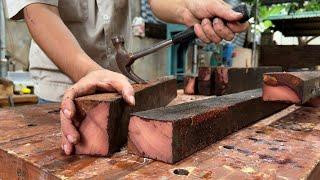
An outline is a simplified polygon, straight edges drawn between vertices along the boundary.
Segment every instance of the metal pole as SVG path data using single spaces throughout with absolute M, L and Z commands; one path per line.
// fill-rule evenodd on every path
M 193 48 L 193 53 L 192 68 L 192 73 L 193 75 L 199 73 L 197 72 L 198 60 L 198 44 L 197 46 L 196 41 Z
M 6 38 L 5 25 L 4 8 L 2 0 L 0 0 L 0 49 L 1 47 L 0 52 L 0 59 L 4 59 L 5 58 L 6 44 Z
M 258 4 L 259 0 L 256 0 L 255 7 L 255 15 L 254 20 L 255 18 L 254 25 L 253 41 L 253 47 L 252 58 L 253 66 L 258 66 L 257 57 L 257 49 L 256 34 L 256 29 L 258 21 Z
M 0 76 L 2 77 L 6 76 L 7 71 L 6 73 L 7 65 L 6 67 L 7 60 L 5 59 L 6 51 L 6 39 L 5 22 L 4 7 L 3 2 L 4 1 L 0 0 Z

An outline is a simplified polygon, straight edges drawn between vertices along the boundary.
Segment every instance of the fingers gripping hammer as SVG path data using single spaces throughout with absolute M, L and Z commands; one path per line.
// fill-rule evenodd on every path
M 196 33 L 195 35 L 194 27 L 191 27 L 186 30 L 182 32 L 177 34 L 171 39 L 163 41 L 151 47 L 138 52 L 132 53 L 127 52 L 124 45 L 124 38 L 119 36 L 117 36 L 112 38 L 112 42 L 116 50 L 116 61 L 120 71 L 124 75 L 131 80 L 135 82 L 140 84 L 142 83 L 146 83 L 146 81 L 145 81 L 135 74 L 132 70 L 131 65 L 138 59 L 145 56 L 153 53 L 159 50 L 160 49 L 173 45 L 190 42 L 196 38 Z M 245 4 L 242 4 L 232 9 L 235 11 L 243 14 L 243 18 L 238 22 L 243 23 L 249 20 L 249 14 Z

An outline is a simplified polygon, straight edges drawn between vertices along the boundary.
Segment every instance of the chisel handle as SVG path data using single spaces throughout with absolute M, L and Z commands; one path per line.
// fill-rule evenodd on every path
M 185 43 L 189 42 L 193 40 L 197 37 L 194 30 L 194 26 L 193 26 L 189 28 L 188 29 L 173 36 L 172 40 L 173 42 L 173 44 L 178 44 Z M 245 4 L 240 4 L 242 5 L 237 6 L 234 8 L 233 9 L 234 11 L 239 12 L 243 14 L 243 16 L 241 20 L 238 21 L 241 23 L 243 23 L 249 20 L 249 13 Z M 212 19 L 211 22 L 213 19 L 212 17 Z

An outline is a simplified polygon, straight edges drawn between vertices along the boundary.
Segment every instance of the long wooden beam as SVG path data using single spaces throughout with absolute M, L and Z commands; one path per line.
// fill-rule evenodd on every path
M 216 95 L 218 96 L 240 92 L 254 89 L 261 88 L 263 84 L 263 74 L 269 72 L 281 72 L 283 68 L 275 66 L 268 67 L 243 68 L 211 67 L 199 67 L 199 91 L 201 95 Z
M 141 156 L 158 160 L 168 163 L 174 163 L 181 160 L 186 157 L 225 137 L 230 134 L 278 111 L 288 106 L 282 103 L 268 102 L 263 102 L 262 97 L 262 91 L 258 89 L 235 94 L 212 98 L 184 104 L 135 113 L 131 116 L 129 128 L 128 151 Z
M 272 73 L 266 73 L 264 76 L 263 99 L 266 101 L 284 101 L 297 104 L 302 104 L 306 103 L 311 100 L 316 100 L 320 95 L 320 71 L 306 71 L 304 72 L 294 72 Z
M 126 104 L 119 94 L 113 93 L 103 94 L 99 94 L 78 98 L 75 100 L 76 108 L 79 113 L 77 118 L 81 120 L 81 124 L 79 127 L 81 138 L 81 142 L 76 147 L 76 154 L 85 154 L 107 156 L 118 150 L 125 144 L 127 140 L 129 119 L 132 112 L 142 111 L 156 108 L 164 106 L 171 102 L 177 95 L 177 91 L 176 80 L 172 78 L 162 78 L 162 79 L 146 84 L 137 84 L 133 85 L 135 90 L 136 105 L 133 107 Z

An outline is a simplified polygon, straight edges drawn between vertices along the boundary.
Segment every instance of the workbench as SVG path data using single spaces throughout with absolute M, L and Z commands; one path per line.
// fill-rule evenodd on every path
M 108 158 L 84 156 L 67 156 L 63 154 L 60 144 L 59 104 L 46 104 L 48 105 L 25 106 L 9 109 L 0 109 L 0 179 L 84 179 L 88 178 L 101 179 L 176 179 L 180 178 L 199 179 L 214 179 L 218 178 L 233 179 L 315 179 L 320 176 L 320 108 L 315 108 L 292 106 L 247 128 L 241 130 L 212 145 L 173 165 L 167 164 L 128 154 L 125 147 L 119 152 Z M 199 97 L 188 97 L 179 95 L 173 104 L 199 99 Z

